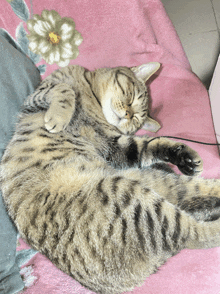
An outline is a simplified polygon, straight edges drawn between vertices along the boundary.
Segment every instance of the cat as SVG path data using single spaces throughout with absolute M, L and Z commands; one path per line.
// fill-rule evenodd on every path
M 197 176 L 202 172 L 203 162 L 199 155 L 187 145 L 164 138 L 138 137 L 133 134 L 144 126 L 153 131 L 159 130 L 160 125 L 149 116 L 148 97 L 145 83 L 159 68 L 159 63 L 150 63 L 136 67 L 105 68 L 89 71 L 79 66 L 70 66 L 57 70 L 45 79 L 38 88 L 27 100 L 19 117 L 15 132 L 3 155 L 0 170 L 2 195 L 9 214 L 19 231 L 22 238 L 31 246 L 46 256 L 60 269 L 94 292 L 106 294 L 116 294 L 131 290 L 140 285 L 168 259 L 185 248 L 208 248 L 220 246 L 220 180 L 207 180 Z M 168 162 L 177 166 L 184 175 L 178 175 L 169 167 Z

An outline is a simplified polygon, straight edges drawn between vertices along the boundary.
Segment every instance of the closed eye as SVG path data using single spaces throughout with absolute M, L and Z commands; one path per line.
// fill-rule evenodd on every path
M 146 92 L 142 93 L 140 96 L 139 95 L 137 99 L 140 99 L 146 96 Z

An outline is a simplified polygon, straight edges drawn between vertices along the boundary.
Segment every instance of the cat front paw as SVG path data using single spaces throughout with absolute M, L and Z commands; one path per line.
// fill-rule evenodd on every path
M 57 133 L 65 129 L 69 123 L 71 119 L 72 115 L 72 109 L 65 109 L 56 105 L 51 105 L 47 112 L 46 113 L 44 118 L 45 124 L 45 128 L 51 133 Z
M 203 171 L 203 162 L 201 158 L 196 151 L 184 144 L 178 143 L 173 146 L 169 148 L 168 156 L 169 160 L 168 161 L 176 165 L 178 168 L 183 174 L 191 176 L 198 175 Z

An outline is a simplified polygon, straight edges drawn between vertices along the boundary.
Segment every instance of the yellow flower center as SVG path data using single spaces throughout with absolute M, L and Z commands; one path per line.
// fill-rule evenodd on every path
M 50 43 L 54 44 L 58 44 L 60 41 L 61 37 L 57 34 L 53 32 L 50 32 L 49 35 L 49 39 Z

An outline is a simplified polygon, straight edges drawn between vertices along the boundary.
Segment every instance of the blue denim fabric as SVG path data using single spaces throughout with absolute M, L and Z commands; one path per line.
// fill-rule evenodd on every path
M 15 43 L 7 37 L 2 29 L 0 29 L 0 158 L 2 157 L 3 151 L 11 137 L 14 129 L 17 116 L 21 106 L 28 95 L 32 93 L 39 84 L 41 80 L 39 71 L 30 59 L 17 48 Z M 0 192 L 0 294 L 13 294 L 23 289 L 24 285 L 19 272 L 19 269 L 15 262 L 16 248 L 17 232 L 6 211 L 2 200 L 2 196 Z

